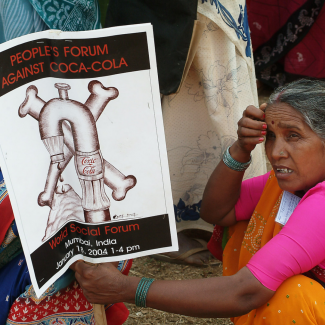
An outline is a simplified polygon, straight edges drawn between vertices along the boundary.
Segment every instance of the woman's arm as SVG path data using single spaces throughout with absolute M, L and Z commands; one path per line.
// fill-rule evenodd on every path
M 203 279 L 175 281 L 154 281 L 148 292 L 147 299 L 147 306 L 153 308 L 169 312 L 198 317 L 231 317 L 246 314 L 251 310 L 259 307 L 265 303 L 273 296 L 274 292 L 263 286 L 245 266 L 236 274 L 232 276 Z M 134 303 L 136 291 L 140 278 L 134 277 L 128 277 L 121 274 L 109 263 L 103 264 L 96 267 L 87 265 L 82 262 L 77 262 L 74 267 L 76 271 L 76 278 L 80 284 L 87 299 L 92 303 L 108 304 L 120 302 Z
M 216 224 L 222 226 L 230 226 L 236 223 L 235 209 L 235 205 L 239 197 L 244 172 L 235 171 L 226 166 L 222 160 L 218 165 L 211 175 L 209 179 L 203 195 L 200 213 L 201 218 L 209 223 Z M 264 121 L 264 111 L 267 104 L 262 104 L 259 109 L 254 106 L 248 106 L 244 112 L 242 118 L 238 123 L 238 140 L 230 147 L 230 154 L 232 158 L 240 162 L 244 163 L 249 161 L 251 152 L 257 144 L 263 142 L 266 131 L 266 125 Z

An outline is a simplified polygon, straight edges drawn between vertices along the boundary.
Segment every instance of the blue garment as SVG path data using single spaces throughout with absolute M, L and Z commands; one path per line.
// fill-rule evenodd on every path
M 24 292 L 26 287 L 31 284 L 31 282 L 25 258 L 23 253 L 21 253 L 16 257 L 9 263 L 0 269 L 0 307 L 0 325 L 4 325 L 5 323 L 11 307 L 16 298 L 20 296 L 22 292 Z
M 100 13 L 97 0 L 29 0 L 35 10 L 47 25 L 50 29 L 59 29 L 63 31 L 78 31 L 98 29 L 100 28 Z
M 31 281 L 24 254 L 20 252 L 20 254 L 3 267 L 0 270 L 0 325 L 5 325 L 11 307 L 15 300 L 19 297 L 25 297 L 26 293 L 29 289 L 31 285 Z M 69 269 L 52 285 L 44 296 L 52 295 L 71 284 L 75 280 L 75 276 L 73 271 Z
M 42 31 L 48 28 L 44 22 L 34 9 L 32 5 L 26 0 L 0 0 L 0 43 L 10 40 L 17 37 L 25 35 L 31 33 Z
M 3 174 L 2 176 L 1 167 L 0 170 L 0 204 L 7 195 L 7 192 L 6 185 L 4 181 Z
M 36 32 L 42 31 L 48 29 L 59 29 L 65 31 L 77 31 L 98 29 L 101 27 L 100 22 L 100 12 L 97 0 L 0 0 L 0 43 L 10 40 L 14 38 Z

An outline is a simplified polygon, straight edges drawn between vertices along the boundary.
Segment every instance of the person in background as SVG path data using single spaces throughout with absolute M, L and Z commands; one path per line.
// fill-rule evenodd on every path
M 191 280 L 169 281 L 122 276 L 109 262 L 94 268 L 79 260 L 72 266 L 76 271 L 76 277 L 89 301 L 93 303 L 113 303 L 123 301 L 179 314 L 200 317 L 231 317 L 235 325 L 286 324 L 301 324 L 320 325 L 325 323 L 325 242 L 324 238 L 325 224 L 325 82 L 318 80 L 311 81 L 302 79 L 277 89 L 271 96 L 268 104 L 262 104 L 259 108 L 252 105 L 247 107 L 238 123 L 238 139 L 226 149 L 223 158 L 211 175 L 204 192 L 201 209 L 201 217 L 209 223 L 229 227 L 228 241 L 224 250 L 223 269 L 225 276 Z M 244 173 L 251 162 L 251 153 L 264 142 L 267 156 L 272 166 L 272 172 L 243 181 Z M 288 214 L 286 220 L 278 222 L 277 213 L 289 209 L 294 212 Z M 211 248 L 219 244 L 212 237 Z M 294 201 L 298 206 L 291 209 Z
M 29 324 L 33 323 L 60 324 L 90 324 L 94 322 L 93 307 L 85 298 L 80 287 L 76 281 L 73 273 L 70 269 L 52 285 L 39 299 L 34 292 L 20 240 L 3 177 L 0 168 L 0 284 L 0 325 L 9 324 Z M 49 29 L 60 29 L 64 31 L 76 31 L 96 29 L 100 28 L 100 14 L 97 0 L 88 0 L 84 2 L 55 0 L 56 1 L 29 0 L 1 0 L 0 5 L 0 43 L 24 35 Z M 123 304 L 106 305 L 106 317 L 110 325 L 119 325 L 124 323 L 130 313 Z M 122 274 L 128 274 L 132 264 L 131 259 L 114 264 Z

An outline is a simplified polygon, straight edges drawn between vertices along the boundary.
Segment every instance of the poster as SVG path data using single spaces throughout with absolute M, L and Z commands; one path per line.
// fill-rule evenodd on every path
M 82 258 L 89 262 L 96 263 L 134 258 L 178 249 L 177 238 L 160 101 L 152 28 L 151 24 L 144 24 L 83 32 L 46 31 L 25 36 L 0 45 L 1 74 L 0 113 L 2 136 L 0 140 L 0 165 L 4 175 L 35 292 L 40 296 L 75 261 Z

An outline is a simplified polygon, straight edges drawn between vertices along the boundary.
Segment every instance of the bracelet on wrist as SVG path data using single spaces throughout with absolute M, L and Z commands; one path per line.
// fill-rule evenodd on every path
M 135 296 L 135 305 L 138 307 L 146 307 L 146 300 L 147 294 L 151 285 L 154 281 L 155 279 L 143 277 L 138 284 Z
M 228 167 L 233 170 L 241 172 L 246 170 L 249 166 L 250 165 L 252 160 L 251 156 L 250 155 L 250 159 L 248 162 L 244 163 L 239 162 L 232 158 L 229 151 L 230 146 L 229 146 L 224 153 L 223 157 L 223 161 L 227 167 Z

